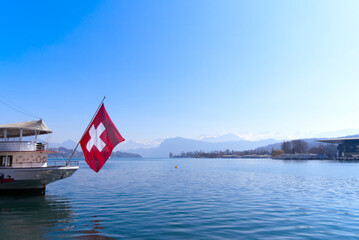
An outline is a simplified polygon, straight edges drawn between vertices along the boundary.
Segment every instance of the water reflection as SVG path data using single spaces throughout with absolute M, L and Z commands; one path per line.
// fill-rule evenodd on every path
M 61 196 L 47 195 L 45 196 L 6 196 L 0 197 L 0 233 L 1 239 L 22 239 L 26 236 L 27 239 L 61 238 L 77 236 L 78 239 L 112 239 L 112 238 L 101 235 L 101 231 L 105 228 L 101 225 L 101 221 L 95 216 L 88 220 L 88 224 L 82 227 L 83 230 L 77 231 L 74 223 L 76 220 L 76 215 L 72 208 L 71 203 L 68 199 Z
M 113 238 L 99 234 L 102 232 L 100 231 L 104 229 L 104 228 L 101 223 L 102 221 L 103 220 L 99 219 L 97 215 L 94 215 L 90 221 L 90 224 L 87 224 L 83 226 L 87 229 L 78 231 L 78 233 L 84 234 L 78 237 L 76 238 L 78 239 L 87 239 L 106 240 L 115 239 Z
M 2 239 L 19 239 L 23 238 L 36 239 L 44 238 L 47 233 L 54 230 L 61 230 L 62 225 L 72 221 L 73 212 L 69 201 L 65 198 L 54 196 L 30 196 L 26 197 L 22 196 L 4 196 L 0 198 L 0 235 Z

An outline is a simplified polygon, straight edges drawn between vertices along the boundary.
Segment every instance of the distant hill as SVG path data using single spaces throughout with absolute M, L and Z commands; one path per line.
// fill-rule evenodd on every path
M 115 148 L 121 150 L 116 152 L 116 156 L 114 152 L 112 156 L 123 157 L 156 157 L 168 157 L 170 152 L 178 156 L 181 152 L 202 151 L 206 152 L 231 150 L 238 151 L 261 149 L 271 151 L 280 149 L 283 140 L 267 139 L 266 140 L 252 141 L 245 140 L 234 134 L 228 134 L 218 137 L 204 137 L 199 140 L 189 139 L 180 137 L 170 138 L 164 140 L 160 139 L 148 144 L 139 143 L 135 141 L 130 140 L 120 144 Z M 73 149 L 76 145 L 75 141 L 68 140 L 61 143 L 50 143 L 50 147 L 55 148 L 63 147 L 66 149 Z M 310 138 L 306 139 L 300 139 L 308 143 L 309 148 L 317 147 L 321 144 L 326 144 L 317 142 L 317 140 L 324 138 Z M 82 157 L 81 147 L 79 148 L 78 155 Z M 356 135 L 344 136 L 347 137 L 359 137 L 357 133 Z M 68 153 L 63 153 L 64 157 Z
M 334 138 L 338 136 L 347 136 L 345 137 L 354 136 L 359 136 L 357 133 L 359 132 L 359 129 L 343 129 L 345 130 L 340 130 L 332 132 L 326 132 L 318 134 L 312 137 L 315 138 Z
M 168 157 L 170 152 L 178 156 L 181 152 L 202 151 L 206 152 L 219 151 L 224 151 L 228 149 L 230 150 L 239 151 L 258 149 L 268 150 L 268 151 L 280 149 L 283 142 L 283 140 L 268 139 L 264 140 L 256 141 L 239 140 L 235 141 L 228 141 L 216 142 L 222 139 L 237 139 L 237 136 L 229 134 L 218 138 L 205 138 L 202 140 L 197 140 L 189 139 L 178 137 L 165 139 L 158 147 L 154 148 L 147 149 L 141 148 L 128 150 L 131 152 L 137 153 L 144 157 Z M 309 148 L 317 147 L 322 144 L 323 145 L 328 145 L 325 143 L 321 143 L 316 141 L 324 138 L 309 138 L 307 139 L 300 139 L 307 143 Z M 347 137 L 359 137 L 358 133 L 357 135 L 344 136 Z
M 320 145 L 327 145 L 330 143 L 324 143 L 318 142 L 318 140 L 325 139 L 327 138 L 309 138 L 307 139 L 300 139 L 300 140 L 304 141 L 308 144 L 308 148 L 312 148 L 317 147 Z M 268 150 L 268 151 L 281 149 L 281 144 L 282 146 L 283 141 L 281 141 L 277 143 L 271 144 L 257 148 L 258 149 Z M 335 137 L 338 138 L 359 138 L 359 134 L 354 134 L 356 135 L 350 135 L 342 137 Z
M 168 157 L 169 153 L 178 154 L 182 152 L 197 151 L 203 151 L 207 152 L 212 151 L 224 151 L 228 149 L 233 150 L 240 151 L 250 149 L 254 149 L 263 146 L 279 142 L 274 139 L 270 139 L 258 141 L 248 141 L 244 140 L 236 141 L 212 142 L 209 142 L 201 140 L 186 139 L 186 138 L 177 137 L 175 138 L 169 138 L 164 140 L 158 147 L 149 149 L 132 149 L 128 151 L 130 151 L 139 154 L 144 157 Z
M 257 148 L 257 150 L 265 150 L 270 152 L 272 150 L 277 150 L 281 149 L 281 144 L 282 146 L 283 141 L 280 141 L 280 142 L 263 146 Z M 314 138 L 312 139 L 299 139 L 303 141 L 304 141 L 308 144 L 308 148 L 318 147 L 318 146 L 322 144 L 322 145 L 326 145 L 326 143 L 321 143 L 316 141 L 320 139 L 318 138 Z
M 56 151 L 59 153 L 52 153 L 47 156 L 50 158 L 64 158 L 68 159 L 72 153 L 73 151 L 73 149 L 69 149 L 62 147 L 57 148 L 59 149 L 53 148 L 48 150 L 52 151 Z M 111 157 L 116 158 L 141 158 L 141 155 L 133 153 L 131 153 L 116 151 L 117 152 L 112 152 Z M 84 157 L 83 152 L 78 151 L 77 150 L 73 156 L 73 158 L 82 158 Z
M 61 143 L 57 143 L 51 142 L 49 144 L 49 148 L 56 148 L 63 147 L 69 149 L 74 149 L 76 147 L 77 143 L 71 140 L 67 140 Z
M 149 143 L 142 143 L 132 140 L 126 140 L 120 144 L 116 146 L 116 150 L 117 149 L 121 151 L 127 151 L 130 149 L 139 149 L 141 148 L 146 149 L 158 147 L 162 141 L 162 139 L 157 139 Z
M 128 149 L 142 149 L 154 148 L 158 146 L 159 146 L 162 141 L 162 139 L 157 139 L 152 142 L 147 144 L 141 143 L 131 140 L 126 140 L 120 144 L 116 146 L 116 150 L 123 152 L 128 152 Z M 57 142 L 50 142 L 49 144 L 49 148 L 56 148 L 63 147 L 69 149 L 73 149 L 76 147 L 77 143 L 71 140 L 67 140 L 61 143 Z M 77 150 L 82 151 L 80 146 Z

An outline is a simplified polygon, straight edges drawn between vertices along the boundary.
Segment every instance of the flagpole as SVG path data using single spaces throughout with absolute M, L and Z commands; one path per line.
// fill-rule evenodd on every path
M 107 96 L 104 96 L 100 104 L 92 118 L 89 123 L 83 134 L 80 139 L 75 148 L 70 156 L 68 162 L 67 160 L 66 165 L 68 165 L 71 160 L 71 159 L 73 156 L 79 145 L 81 140 L 87 131 L 96 115 L 98 112 L 104 101 L 106 97 Z

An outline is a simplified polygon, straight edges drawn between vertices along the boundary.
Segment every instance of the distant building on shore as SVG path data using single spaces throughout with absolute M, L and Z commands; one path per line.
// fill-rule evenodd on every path
M 327 157 L 321 154 L 317 154 L 301 153 L 298 153 L 294 154 L 284 154 L 274 157 L 273 158 L 273 159 L 288 160 L 323 160 L 328 159 Z
M 318 140 L 318 142 L 337 144 L 337 153 L 336 155 L 338 159 L 359 159 L 359 138 L 331 138 L 333 139 L 328 139 Z

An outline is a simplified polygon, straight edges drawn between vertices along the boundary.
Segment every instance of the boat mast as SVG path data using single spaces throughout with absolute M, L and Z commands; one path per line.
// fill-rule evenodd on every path
M 92 118 L 84 132 L 77 144 L 75 148 L 70 156 L 69 160 L 66 163 L 67 166 L 70 162 L 75 152 L 79 145 L 81 140 L 87 131 L 96 115 L 98 112 L 104 101 L 106 97 L 104 96 L 98 108 Z

